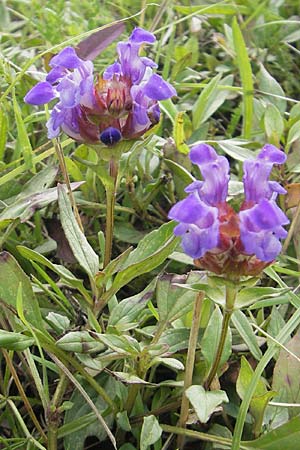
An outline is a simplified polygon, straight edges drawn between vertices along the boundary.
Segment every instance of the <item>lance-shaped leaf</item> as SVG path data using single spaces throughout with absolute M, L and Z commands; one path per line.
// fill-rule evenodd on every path
M 88 275 L 92 277 L 99 271 L 99 260 L 97 255 L 92 248 L 80 228 L 76 220 L 72 210 L 71 204 L 66 191 L 63 185 L 58 185 L 58 199 L 60 210 L 60 216 L 62 225 L 67 239 L 74 255 L 78 262 Z
M 5 208 L 0 215 L 0 221 L 8 219 L 15 219 L 19 218 L 21 222 L 24 222 L 30 219 L 30 218 L 34 213 L 36 209 L 40 209 L 57 200 L 58 196 L 57 187 L 47 189 L 42 192 L 40 190 L 35 193 L 23 196 L 24 195 L 20 195 L 17 200 L 10 205 Z M 80 186 L 84 182 L 78 182 L 74 183 L 71 183 L 71 189 L 73 190 Z
M 7 252 L 2 252 L 0 255 L 0 293 L 1 311 L 5 310 L 5 314 L 8 314 L 12 321 L 14 321 L 14 315 L 9 312 L 17 310 L 17 299 L 19 286 L 22 285 L 22 291 L 23 309 L 26 320 L 32 325 L 41 330 L 44 329 L 42 318 L 37 300 L 35 296 L 29 279 L 16 260 L 12 255 Z M 5 304 L 7 308 L 4 308 Z
M 183 286 L 181 289 L 180 285 L 188 281 L 188 277 L 185 275 L 180 276 L 171 274 L 166 274 L 159 278 L 157 284 L 156 293 L 157 303 L 160 319 L 162 321 L 172 322 L 190 310 L 192 307 L 198 292 L 194 290 L 185 289 Z
M 167 258 L 174 250 L 178 243 L 178 239 L 174 237 L 173 230 L 175 225 L 174 222 L 170 222 L 163 225 L 157 230 L 151 232 L 140 241 L 136 249 L 132 251 L 126 260 L 121 270 L 115 277 L 112 287 L 103 297 L 108 299 L 125 285 L 135 278 L 154 269 L 164 262 Z

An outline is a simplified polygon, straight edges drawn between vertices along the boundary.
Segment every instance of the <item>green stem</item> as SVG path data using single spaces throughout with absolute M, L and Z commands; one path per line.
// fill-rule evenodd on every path
M 105 242 L 104 269 L 108 265 L 111 259 L 114 224 L 114 212 L 116 192 L 117 185 L 118 169 L 118 162 L 112 158 L 109 165 L 110 176 L 113 178 L 113 182 L 112 186 L 108 186 L 106 189 L 106 202 L 107 208 L 106 215 L 107 213 L 106 221 Z
M 83 231 L 83 227 L 74 196 L 72 190 L 69 176 L 67 168 L 63 151 L 62 147 L 59 140 L 58 139 L 54 139 L 54 145 L 57 156 L 59 161 L 60 169 L 67 187 L 68 193 L 69 198 L 71 203 L 73 212 L 77 222 L 81 230 L 82 231 Z
M 49 408 L 48 419 L 48 450 L 57 450 L 58 429 L 60 422 L 60 416 L 59 407 L 62 401 L 65 392 L 68 385 L 69 381 L 66 375 L 62 373 L 54 394 Z
M 225 344 L 229 325 L 234 306 L 236 295 L 236 289 L 230 286 L 226 285 L 226 307 L 224 311 L 223 319 L 222 324 L 221 334 L 216 354 L 214 361 L 204 385 L 206 389 L 209 389 L 212 382 L 218 370 Z
M 189 401 L 185 394 L 186 390 L 191 386 L 195 360 L 195 356 L 198 338 L 199 327 L 202 302 L 204 297 L 204 292 L 200 291 L 197 296 L 195 301 L 193 313 L 193 319 L 190 333 L 188 349 L 184 382 L 184 392 L 182 396 L 180 416 L 179 421 L 179 425 L 181 428 L 185 428 L 188 417 Z M 179 435 L 178 438 L 177 444 L 180 449 L 184 447 L 184 435 Z
M 174 434 L 186 436 L 206 442 L 216 443 L 221 445 L 225 445 L 227 446 L 231 445 L 231 439 L 225 438 L 220 436 L 212 435 L 207 433 L 191 430 L 184 429 L 179 427 L 162 424 L 160 424 L 160 426 L 163 430 L 165 432 L 170 433 L 174 433 Z M 245 446 L 241 443 L 240 450 L 249 450 L 249 447 Z

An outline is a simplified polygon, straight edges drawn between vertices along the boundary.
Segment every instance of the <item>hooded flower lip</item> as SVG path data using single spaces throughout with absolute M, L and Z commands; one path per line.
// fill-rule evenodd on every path
M 194 258 L 200 258 L 209 250 L 217 246 L 219 238 L 219 229 L 218 212 L 217 208 L 208 205 L 201 201 L 197 192 L 194 192 L 185 199 L 179 202 L 170 209 L 169 218 L 182 222 L 174 228 L 174 234 L 177 236 L 183 236 L 182 241 L 182 245 L 185 252 Z
M 189 194 L 187 198 L 174 205 L 169 212 L 169 217 L 179 222 L 174 231 L 175 235 L 182 236 L 182 246 L 184 251 L 195 260 L 195 264 L 199 267 L 210 270 L 216 273 L 234 277 L 242 275 L 257 275 L 274 260 L 281 250 L 280 239 L 285 238 L 287 233 L 283 226 L 288 224 L 289 220 L 275 202 L 277 195 L 286 192 L 278 182 L 268 180 L 274 164 L 282 164 L 287 158 L 282 151 L 271 145 L 265 145 L 255 160 L 244 162 L 244 178 L 245 200 L 239 213 L 236 213 L 226 201 L 229 179 L 229 164 L 226 158 L 218 155 L 212 147 L 206 144 L 201 144 L 192 148 L 190 152 L 190 160 L 199 167 L 204 180 L 191 183 L 185 190 Z
M 193 183 L 186 188 L 186 192 L 192 192 L 196 187 L 202 200 L 211 205 L 216 205 L 225 202 L 228 194 L 229 172 L 229 164 L 226 158 L 218 155 L 212 147 L 206 144 L 200 144 L 192 148 L 190 152 L 190 159 L 192 163 L 197 164 L 205 181 Z
M 277 182 L 268 180 L 274 164 L 283 164 L 286 159 L 286 155 L 274 146 L 270 144 L 266 144 L 261 151 L 255 160 L 247 161 L 244 162 L 244 175 L 243 179 L 245 195 L 245 203 L 255 203 L 264 198 L 271 199 L 272 197 L 275 201 L 277 194 L 285 194 L 286 190 Z
M 153 68 L 157 67 L 156 63 L 149 58 L 139 56 L 141 46 L 145 44 L 153 44 L 157 38 L 151 33 L 139 27 L 134 29 L 127 42 L 118 42 L 117 48 L 118 54 L 118 60 L 104 71 L 103 78 L 99 77 L 95 84 L 92 62 L 79 59 L 73 47 L 67 47 L 51 59 L 50 64 L 51 70 L 48 74 L 45 81 L 39 83 L 28 92 L 24 99 L 29 104 L 40 105 L 58 100 L 51 112 L 51 116 L 47 124 L 49 138 L 57 137 L 61 130 L 76 140 L 91 143 L 108 142 L 109 147 L 123 138 L 134 139 L 139 137 L 160 120 L 160 110 L 158 102 L 176 95 L 175 89 L 159 75 L 153 72 Z M 117 139 L 117 133 L 104 132 L 108 129 L 116 129 L 121 137 Z

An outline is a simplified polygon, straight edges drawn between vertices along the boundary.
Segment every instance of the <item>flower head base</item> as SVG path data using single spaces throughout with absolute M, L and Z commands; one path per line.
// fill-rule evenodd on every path
M 121 138 L 130 139 L 138 138 L 159 121 L 160 115 L 159 100 L 164 100 L 176 95 L 175 89 L 158 75 L 152 72 L 156 65 L 150 58 L 138 56 L 142 44 L 152 44 L 155 40 L 155 35 L 140 28 L 135 28 L 128 41 L 118 43 L 118 60 L 104 71 L 103 77 L 99 77 L 94 84 L 93 62 L 80 59 L 72 47 L 68 47 L 52 58 L 50 62 L 51 70 L 44 81 L 39 83 L 28 92 L 24 100 L 30 104 L 41 105 L 58 98 L 58 101 L 51 112 L 51 116 L 47 124 L 49 138 L 57 137 L 61 130 L 76 140 L 91 143 L 102 143 L 111 146 L 118 142 Z
M 275 202 L 278 193 L 285 193 L 284 189 L 276 182 L 268 180 L 273 165 L 283 163 L 286 158 L 283 152 L 270 145 L 266 145 L 255 160 L 244 162 L 244 181 L 245 200 L 238 214 L 226 202 L 229 179 L 229 165 L 227 159 L 222 156 L 218 156 L 212 147 L 201 143 L 190 151 L 190 160 L 198 165 L 203 177 L 203 181 L 195 181 L 185 189 L 189 196 L 172 207 L 169 213 L 170 218 L 180 222 L 174 229 L 175 235 L 182 236 L 182 245 L 185 252 L 193 258 L 196 265 L 216 273 L 235 277 L 243 275 L 257 275 L 276 258 L 281 249 L 280 239 L 286 237 L 287 231 L 282 227 L 290 222 Z

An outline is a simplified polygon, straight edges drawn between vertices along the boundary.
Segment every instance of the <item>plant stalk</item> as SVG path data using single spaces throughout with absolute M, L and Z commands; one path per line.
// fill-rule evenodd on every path
M 216 354 L 214 361 L 207 378 L 204 384 L 205 389 L 209 389 L 212 382 L 217 373 L 221 359 L 225 344 L 228 331 L 229 324 L 230 322 L 231 316 L 234 310 L 234 305 L 236 297 L 236 293 L 237 293 L 236 289 L 230 286 L 226 285 L 226 306 L 224 312 L 222 324 L 221 334 Z
M 81 230 L 82 231 L 83 231 L 83 227 L 74 196 L 72 190 L 69 176 L 62 147 L 59 140 L 55 138 L 54 143 L 54 145 L 57 156 L 59 161 L 60 169 L 67 187 L 69 197 L 72 207 L 73 212 L 77 222 Z
M 48 450 L 57 450 L 58 430 L 60 423 L 60 416 L 59 407 L 62 401 L 64 394 L 69 383 L 67 376 L 62 372 L 61 376 L 52 399 L 51 403 L 49 407 L 48 418 L 48 435 L 47 433 L 48 441 Z
M 188 417 L 189 407 L 189 401 L 185 394 L 186 390 L 192 385 L 192 379 L 194 367 L 199 328 L 201 309 L 202 303 L 204 298 L 204 294 L 201 290 L 197 296 L 195 301 L 193 313 L 193 317 L 189 340 L 185 374 L 184 383 L 184 391 L 182 396 L 181 407 L 179 422 L 179 428 L 185 428 Z M 185 435 L 179 435 L 178 437 L 177 444 L 180 449 L 184 448 Z
M 116 194 L 117 187 L 118 169 L 118 161 L 111 159 L 109 165 L 109 173 L 113 180 L 112 186 L 106 186 L 106 201 L 107 211 L 105 237 L 105 244 L 104 265 L 104 269 L 108 265 L 111 259 L 114 224 L 114 210 Z

